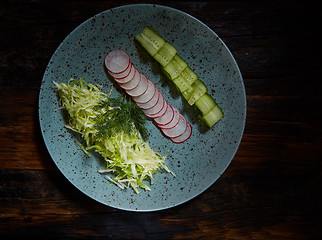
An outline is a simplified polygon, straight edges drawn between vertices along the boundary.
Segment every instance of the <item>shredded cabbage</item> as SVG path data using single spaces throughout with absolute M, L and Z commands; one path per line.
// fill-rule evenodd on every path
M 106 177 L 122 189 L 130 187 L 137 193 L 139 193 L 138 187 L 147 190 L 151 190 L 149 186 L 143 182 L 150 179 L 150 184 L 153 184 L 153 174 L 162 168 L 173 174 L 165 165 L 166 156 L 161 156 L 158 152 L 154 152 L 150 147 L 148 142 L 144 141 L 140 132 L 134 122 L 131 123 L 131 130 L 115 128 L 113 134 L 102 137 L 102 132 L 104 133 L 102 126 L 102 118 L 107 127 L 112 115 L 110 113 L 118 113 L 118 111 L 125 111 L 122 107 L 128 107 L 123 102 L 120 106 L 101 104 L 103 102 L 107 102 L 112 99 L 109 94 L 103 93 L 100 88 L 81 79 L 76 81 L 72 79 L 67 83 L 58 83 L 54 82 L 63 106 L 67 111 L 69 115 L 69 121 L 66 127 L 81 135 L 85 141 L 85 146 L 80 145 L 84 152 L 90 156 L 90 149 L 98 152 L 105 160 L 107 164 L 106 169 L 99 170 L 99 173 L 105 173 L 112 174 L 113 178 L 109 176 Z M 97 126 L 100 121 L 100 128 Z

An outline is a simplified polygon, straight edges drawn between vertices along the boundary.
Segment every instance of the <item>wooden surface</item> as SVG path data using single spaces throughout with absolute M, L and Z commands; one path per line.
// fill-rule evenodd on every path
M 116 239 L 322 239 L 320 227 L 321 221 L 321 169 L 322 151 L 321 102 L 322 58 L 320 13 L 322 7 L 314 1 L 219 1 L 151 1 L 182 10 L 201 20 L 216 32 L 228 46 L 238 63 L 244 79 L 247 95 L 247 120 L 244 135 L 239 149 L 231 164 L 219 180 L 203 194 L 180 206 L 166 210 L 148 213 L 127 212 L 105 206 L 87 197 L 72 186 L 56 168 L 47 151 L 41 135 L 38 119 L 38 96 L 43 73 L 52 54 L 66 36 L 81 23 L 96 14 L 109 8 L 130 3 L 130 1 L 31 1 L 0 1 L 0 8 L 0 167 L 0 239 L 42 238 L 69 239 L 73 238 Z

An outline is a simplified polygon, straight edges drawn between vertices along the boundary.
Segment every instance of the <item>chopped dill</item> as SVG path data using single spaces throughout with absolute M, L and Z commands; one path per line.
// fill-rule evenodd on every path
M 95 127 L 98 132 L 96 136 L 101 139 L 110 137 L 117 132 L 124 131 L 124 133 L 129 134 L 131 133 L 136 134 L 135 130 L 139 131 L 143 139 L 147 139 L 148 135 L 145 125 L 146 118 L 141 109 L 134 103 L 129 99 L 125 97 L 121 97 L 117 98 L 108 98 L 100 102 L 95 108 L 100 109 L 98 108 L 104 109 L 104 114 L 99 115 L 96 122 Z

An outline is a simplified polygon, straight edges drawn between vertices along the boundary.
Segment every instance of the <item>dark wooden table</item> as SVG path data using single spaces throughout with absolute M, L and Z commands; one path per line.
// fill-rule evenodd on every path
M 63 39 L 78 25 L 99 12 L 118 6 L 131 3 L 130 1 L 0 1 L 0 165 L 0 239 L 43 238 L 69 239 L 73 238 L 116 239 L 322 239 L 321 222 L 321 184 L 322 136 L 321 117 L 322 45 L 320 17 L 322 12 L 320 4 L 306 1 L 183 1 L 134 1 L 156 3 L 173 7 L 186 12 L 201 20 L 216 32 L 228 46 L 238 62 L 244 79 L 247 95 L 247 120 L 244 135 L 239 149 L 230 166 L 216 183 L 204 193 L 183 205 L 163 211 L 144 213 L 127 212 L 108 207 L 91 199 L 72 186 L 59 171 L 48 154 L 41 135 L 38 119 L 38 97 L 42 75 L 51 56 Z

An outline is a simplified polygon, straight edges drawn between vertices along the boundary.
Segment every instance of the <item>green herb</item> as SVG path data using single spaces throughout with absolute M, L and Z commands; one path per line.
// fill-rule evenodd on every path
M 95 127 L 98 131 L 97 136 L 99 138 L 105 138 L 109 137 L 117 132 L 123 131 L 127 134 L 135 133 L 133 131 L 137 129 L 145 140 L 148 137 L 147 132 L 145 125 L 146 118 L 142 111 L 136 104 L 129 100 L 124 97 L 120 97 L 118 98 L 109 98 L 99 103 L 94 109 L 105 109 L 106 112 L 98 117 Z

